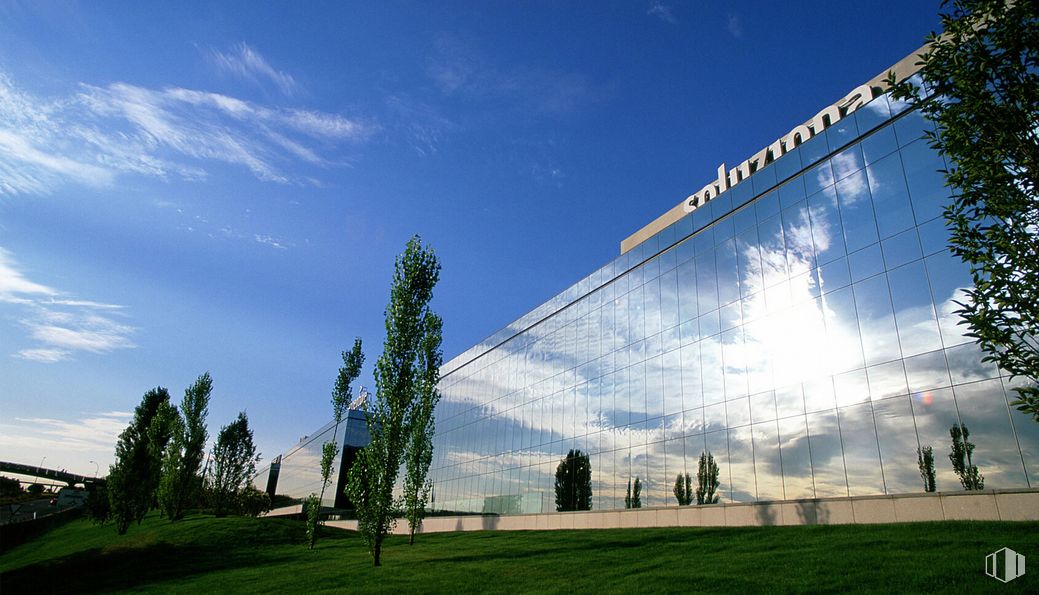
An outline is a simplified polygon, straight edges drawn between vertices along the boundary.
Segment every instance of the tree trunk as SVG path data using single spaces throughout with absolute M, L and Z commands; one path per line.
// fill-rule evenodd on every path
M 373 552 L 374 564 L 375 567 L 381 566 L 380 558 L 381 550 L 381 542 L 377 541 L 374 546 Z
M 409 545 L 413 545 L 414 543 L 415 530 L 411 528 L 409 540 Z

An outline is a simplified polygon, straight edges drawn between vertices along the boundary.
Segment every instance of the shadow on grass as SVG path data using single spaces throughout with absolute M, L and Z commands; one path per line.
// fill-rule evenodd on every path
M 47 592 L 110 592 L 114 590 L 140 588 L 149 584 L 175 580 L 219 570 L 258 565 L 257 552 L 229 551 L 225 548 L 159 543 L 141 548 L 120 548 L 106 551 L 97 548 L 16 569 L 0 575 L 0 593 Z

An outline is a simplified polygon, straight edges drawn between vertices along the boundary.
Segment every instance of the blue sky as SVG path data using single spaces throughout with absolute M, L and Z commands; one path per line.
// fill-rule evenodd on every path
M 372 388 L 371 369 L 383 342 L 383 318 L 394 257 L 416 232 L 436 250 L 444 266 L 433 306 L 445 319 L 444 359 L 455 356 L 614 257 L 620 241 L 709 182 L 720 162 L 738 163 L 921 45 L 937 22 L 937 1 L 852 3 L 702 2 L 629 1 L 588 3 L 530 2 L 216 3 L 144 6 L 140 3 L 5 2 L 0 5 L 0 458 L 90 473 L 111 463 L 115 438 L 146 389 L 167 386 L 177 400 L 197 375 L 209 370 L 215 385 L 209 418 L 211 436 L 244 408 L 266 460 L 330 418 L 329 396 L 342 351 L 361 335 L 368 360 L 361 382 Z

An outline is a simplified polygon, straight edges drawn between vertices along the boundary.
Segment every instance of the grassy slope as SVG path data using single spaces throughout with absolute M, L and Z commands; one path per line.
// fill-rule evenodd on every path
M 1006 545 L 1039 561 L 1039 523 L 932 523 L 908 525 L 674 529 L 638 529 L 581 531 L 456 533 L 419 536 L 416 545 L 409 547 L 404 538 L 390 538 L 384 550 L 384 566 L 374 570 L 362 540 L 352 533 L 328 529 L 315 551 L 305 549 L 302 523 L 278 519 L 211 518 L 199 516 L 173 524 L 152 516 L 120 538 L 111 526 L 100 528 L 79 520 L 8 552 L 0 560 L 0 588 L 5 594 L 45 590 L 49 586 L 61 591 L 138 591 L 245 592 L 268 591 L 311 592 L 325 590 L 397 592 L 464 591 L 606 591 L 671 592 L 696 590 L 753 591 L 842 591 L 846 590 L 903 591 L 1039 591 L 1039 571 L 1004 586 L 983 575 L 984 555 Z

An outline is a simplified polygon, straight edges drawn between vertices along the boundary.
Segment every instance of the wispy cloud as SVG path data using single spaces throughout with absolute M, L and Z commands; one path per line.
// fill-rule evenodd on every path
M 263 181 L 306 184 L 308 178 L 285 173 L 287 166 L 301 161 L 320 167 L 342 165 L 342 160 L 325 156 L 345 143 L 359 143 L 370 137 L 376 126 L 367 120 L 311 110 L 264 106 L 218 93 L 174 87 L 153 89 L 120 82 L 101 87 L 82 83 L 76 93 L 54 100 L 36 97 L 18 88 L 7 75 L 0 71 L 0 195 L 43 194 L 64 183 L 77 183 L 100 187 L 111 186 L 119 175 L 134 174 L 170 179 L 201 180 L 208 175 L 206 167 L 215 162 L 244 167 Z
M 744 35 L 741 17 L 739 14 L 728 14 L 726 25 L 726 29 L 730 35 L 737 39 L 742 39 Z
M 0 247 L 0 302 L 14 305 L 22 310 L 18 320 L 27 332 L 27 337 L 38 345 L 17 351 L 11 355 L 22 359 L 44 363 L 54 363 L 67 359 L 77 352 L 103 354 L 114 350 L 136 347 L 130 338 L 136 328 L 110 317 L 124 307 L 119 305 L 72 298 L 54 288 L 30 280 L 21 271 L 9 252 Z
M 283 95 L 292 96 L 300 91 L 300 86 L 292 76 L 271 66 L 263 56 L 253 48 L 243 42 L 234 46 L 227 52 L 212 50 L 208 53 L 210 60 L 219 71 L 236 76 L 262 87 L 268 83 L 273 84 Z
M 650 3 L 650 7 L 647 12 L 648 15 L 654 16 L 666 22 L 673 24 L 677 24 L 677 19 L 675 16 L 671 7 L 660 0 L 652 0 Z
M 71 420 L 35 417 L 29 418 L 9 417 L 0 424 L 0 447 L 14 459 L 18 460 L 25 457 L 25 453 L 34 453 L 33 461 L 38 460 L 38 452 L 51 452 L 59 450 L 84 454 L 82 464 L 90 457 L 102 463 L 111 458 L 112 449 L 122 431 L 126 428 L 132 413 L 111 411 L 84 413 L 79 419 Z M 89 464 L 89 473 L 94 473 L 95 467 Z M 100 473 L 104 474 L 105 469 L 102 465 Z
M 398 94 L 388 95 L 385 101 L 387 111 L 395 126 L 401 130 L 401 136 L 415 152 L 422 156 L 430 155 L 436 153 L 445 135 L 456 128 L 456 124 L 440 113 L 437 109 L 430 105 L 405 94 Z
M 436 41 L 426 69 L 427 75 L 444 95 L 454 96 L 469 100 L 489 101 L 493 100 L 541 113 L 557 114 L 570 113 L 595 99 L 596 94 L 586 77 L 579 73 L 525 68 L 513 68 L 501 69 L 491 64 L 475 49 L 453 36 L 443 34 Z

